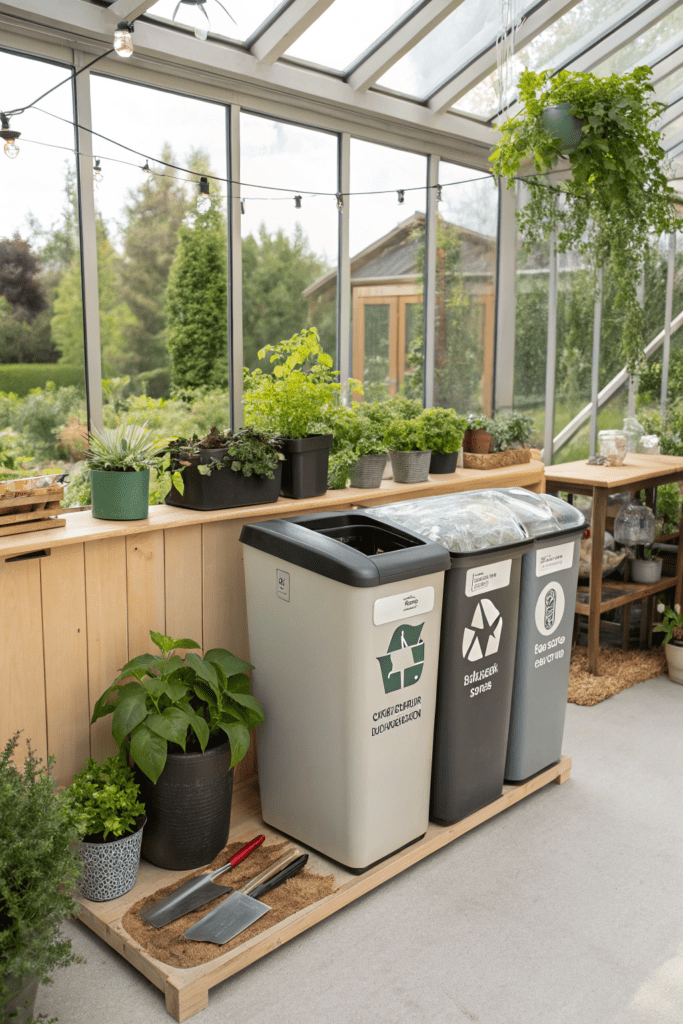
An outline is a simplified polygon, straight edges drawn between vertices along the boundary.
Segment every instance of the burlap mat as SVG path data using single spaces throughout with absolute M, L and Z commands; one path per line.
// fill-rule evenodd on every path
M 305 869 L 266 894 L 263 899 L 272 909 L 254 924 L 223 946 L 184 939 L 182 933 L 229 896 L 223 895 L 195 911 L 159 929 L 141 919 L 139 913 L 176 889 L 179 885 L 198 874 L 222 866 L 244 844 L 240 841 L 228 844 L 207 868 L 189 873 L 171 885 L 156 891 L 152 896 L 141 899 L 126 913 L 122 921 L 123 928 L 152 956 L 163 963 L 180 968 L 195 967 L 219 957 L 300 910 L 330 895 L 337 887 L 334 875 L 317 875 Z M 290 843 L 282 842 L 277 844 L 260 846 L 240 864 L 218 880 L 222 884 L 238 888 L 279 858 Z
M 616 694 L 641 682 L 654 678 L 667 671 L 665 652 L 661 646 L 649 650 L 624 651 L 615 649 L 601 648 L 599 653 L 598 670 L 600 674 L 596 676 L 589 674 L 587 666 L 588 656 L 586 648 L 574 647 L 571 654 L 568 702 L 586 706 L 592 706 Z

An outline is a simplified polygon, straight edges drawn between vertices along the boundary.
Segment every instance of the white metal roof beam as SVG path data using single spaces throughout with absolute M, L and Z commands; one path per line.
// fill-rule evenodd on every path
M 671 39 L 668 44 L 647 57 L 643 62 L 652 68 L 653 74 L 651 81 L 655 86 L 656 97 L 661 99 L 664 94 L 660 83 L 683 65 L 683 32 Z
M 666 102 L 668 103 L 667 108 L 662 114 L 657 124 L 658 130 L 662 130 L 683 114 L 683 92 L 679 89 L 670 94 L 670 98 Z
M 673 8 L 679 6 L 681 0 L 659 0 L 638 13 L 623 24 L 607 34 L 603 39 L 574 59 L 567 62 L 563 65 L 573 71 L 587 72 L 592 70 L 615 53 L 646 31 L 663 17 Z
M 109 10 L 114 13 L 119 20 L 132 21 L 147 11 L 157 0 L 117 0 L 110 6 Z
M 447 110 L 463 95 L 468 92 L 494 70 L 497 65 L 496 42 L 494 39 L 490 47 L 471 62 L 466 68 L 433 94 L 428 101 L 429 108 L 436 113 L 441 113 Z M 524 19 L 515 34 L 515 45 L 518 50 L 527 44 L 570 9 L 580 0 L 547 0 Z
M 295 0 L 272 22 L 252 45 L 250 51 L 261 64 L 274 64 L 286 51 L 306 30 L 315 21 L 331 6 L 333 0 Z
M 346 79 L 356 92 L 364 92 L 380 78 L 384 73 L 461 4 L 464 0 L 432 0 L 427 4 L 418 10 L 382 43 L 367 56 L 352 72 Z

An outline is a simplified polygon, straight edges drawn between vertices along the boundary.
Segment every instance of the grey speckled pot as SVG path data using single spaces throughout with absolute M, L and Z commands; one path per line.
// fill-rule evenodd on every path
M 144 819 L 141 826 L 134 834 L 108 842 L 81 842 L 81 855 L 84 871 L 82 880 L 79 888 L 82 895 L 89 900 L 101 902 L 115 899 L 132 889 L 137 879 L 143 830 L 146 819 Z
M 394 480 L 399 483 L 414 483 L 427 481 L 432 451 L 399 452 L 389 449 L 393 472 Z
M 350 486 L 358 488 L 377 488 L 380 486 L 387 460 L 387 453 L 382 454 L 370 454 L 362 456 L 355 465 L 351 473 Z

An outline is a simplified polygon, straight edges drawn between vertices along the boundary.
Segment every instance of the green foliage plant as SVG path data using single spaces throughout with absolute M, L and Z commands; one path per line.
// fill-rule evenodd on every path
M 12 392 L 21 397 L 25 397 L 32 389 L 46 387 L 47 382 L 51 382 L 57 387 L 71 386 L 78 389 L 84 394 L 84 376 L 83 367 L 63 364 L 47 363 L 35 363 L 20 363 L 0 364 L 0 391 Z
M 226 650 L 218 648 L 207 651 L 203 658 L 193 652 L 200 644 L 189 638 L 175 639 L 150 630 L 150 636 L 161 655 L 142 654 L 128 662 L 112 685 L 101 695 L 94 708 L 92 722 L 112 713 L 112 733 L 120 751 L 129 751 L 138 767 L 155 784 L 166 763 L 169 743 L 184 751 L 205 750 L 211 737 L 218 738 L 222 731 L 231 743 L 231 767 L 243 759 L 249 747 L 249 731 L 265 719 L 261 705 L 250 693 L 250 682 L 247 673 L 253 667 Z M 184 658 L 175 653 L 178 649 L 191 651 Z
M 496 451 L 502 451 L 516 447 L 523 447 L 527 445 L 534 428 L 533 418 L 525 414 L 511 411 L 502 411 L 495 414 L 488 428 L 494 439 L 494 446 Z
M 146 429 L 146 425 L 130 424 L 122 424 L 114 429 L 104 428 L 100 431 L 92 427 L 89 439 L 89 444 L 85 457 L 91 470 L 126 472 L 139 471 L 157 466 L 161 452 L 167 447 L 167 441 L 155 439 L 151 431 Z
M 173 440 L 169 447 L 168 469 L 177 490 L 184 494 L 183 468 L 194 464 L 201 475 L 209 476 L 214 472 L 228 469 L 245 477 L 258 476 L 273 479 L 279 461 L 284 459 L 277 440 L 249 426 L 234 434 L 229 431 L 220 432 L 214 426 L 204 438 L 178 438 Z M 196 464 L 201 450 L 225 450 L 221 457 L 204 464 Z
M 425 441 L 424 426 L 419 417 L 413 420 L 398 419 L 389 424 L 384 436 L 384 441 L 388 449 L 401 452 L 422 451 L 429 450 Z
M 446 454 L 459 451 L 462 443 L 467 424 L 465 417 L 458 415 L 455 410 L 438 407 L 423 410 L 416 422 L 422 424 L 424 447 L 434 452 Z
M 269 352 L 272 374 L 264 373 L 259 367 L 251 371 L 245 369 L 244 385 L 245 389 L 244 402 L 246 423 L 256 429 L 272 433 L 283 438 L 303 438 L 314 432 L 315 425 L 322 421 L 329 410 L 339 404 L 342 386 L 338 381 L 339 372 L 333 369 L 333 358 L 322 349 L 316 328 L 307 328 L 274 346 L 269 344 L 259 351 L 259 359 L 264 359 Z M 362 393 L 362 385 L 354 379 L 349 379 L 349 392 Z
M 96 841 L 116 840 L 137 831 L 138 820 L 144 813 L 144 805 L 139 800 L 140 790 L 133 773 L 125 758 L 120 753 L 99 764 L 93 759 L 88 759 L 83 770 L 75 776 L 72 783 L 65 792 L 64 796 L 72 810 L 81 839 L 87 838 Z
M 80 860 L 76 855 L 78 831 L 68 804 L 58 792 L 49 770 L 52 760 L 46 768 L 28 743 L 28 752 L 21 769 L 13 762 L 19 745 L 19 732 L 9 739 L 0 755 L 0 964 L 0 1019 L 5 1020 L 3 1011 L 12 995 L 6 983 L 6 977 L 22 978 L 32 973 L 42 983 L 49 983 L 52 969 L 66 966 L 79 959 L 73 954 L 70 941 L 61 937 L 59 929 L 64 920 L 79 911 L 72 894 L 81 874 Z
M 660 632 L 664 634 L 662 644 L 671 643 L 676 635 L 676 640 L 680 639 L 678 631 L 683 630 L 683 617 L 680 604 L 675 604 L 673 608 L 660 602 L 657 606 L 658 613 L 663 614 L 663 622 L 654 624 L 652 628 L 654 632 Z
M 472 430 L 481 429 L 491 433 L 492 425 L 492 420 L 483 414 L 477 413 L 478 414 L 472 413 L 467 416 L 467 429 Z
M 679 529 L 679 522 L 681 514 L 681 495 L 677 483 L 660 485 L 657 489 L 656 507 L 657 515 L 661 520 L 663 534 L 677 533 Z
M 666 105 L 652 99 L 651 69 L 640 66 L 630 73 L 601 78 L 589 73 L 547 70 L 537 73 L 525 69 L 520 77 L 519 96 L 523 108 L 500 126 L 501 136 L 490 157 L 496 179 L 505 178 L 509 188 L 513 186 L 523 163 L 532 159 L 536 174 L 524 178 L 530 190 L 529 202 L 518 213 L 519 226 L 528 246 L 536 245 L 556 233 L 559 252 L 577 251 L 594 266 L 613 273 L 617 286 L 616 305 L 623 310 L 622 352 L 630 372 L 636 372 L 644 347 L 643 312 L 637 300 L 637 287 L 647 256 L 650 236 L 676 231 L 675 192 L 669 184 L 662 164 L 666 156 L 660 144 L 662 135 L 653 126 Z M 582 138 L 570 154 L 572 176 L 566 181 L 554 182 L 548 177 L 562 157 L 561 141 L 544 127 L 541 115 L 546 107 L 568 102 L 571 114 L 584 121 Z

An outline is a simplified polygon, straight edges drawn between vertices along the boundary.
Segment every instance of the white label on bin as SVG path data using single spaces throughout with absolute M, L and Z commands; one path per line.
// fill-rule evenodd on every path
M 276 570 L 276 589 L 277 597 L 287 602 L 290 602 L 290 576 L 289 572 L 279 569 Z
M 506 588 L 510 582 L 512 559 L 504 561 L 490 564 L 467 570 L 465 592 L 467 597 L 472 597 L 485 592 Z
M 574 541 L 569 543 L 548 547 L 541 549 L 536 552 L 536 577 L 538 578 L 567 569 L 572 568 L 573 562 L 575 545 Z
M 434 587 L 424 587 L 409 592 L 378 599 L 374 602 L 373 621 L 374 625 L 381 625 L 411 616 L 425 614 L 433 610 L 435 599 Z
M 535 611 L 535 622 L 538 630 L 543 636 L 548 636 L 556 630 L 563 618 L 565 607 L 565 599 L 562 586 L 556 581 L 550 581 L 541 592 L 538 598 Z M 537 649 L 537 653 L 543 653 L 546 648 L 545 644 L 542 652 Z

